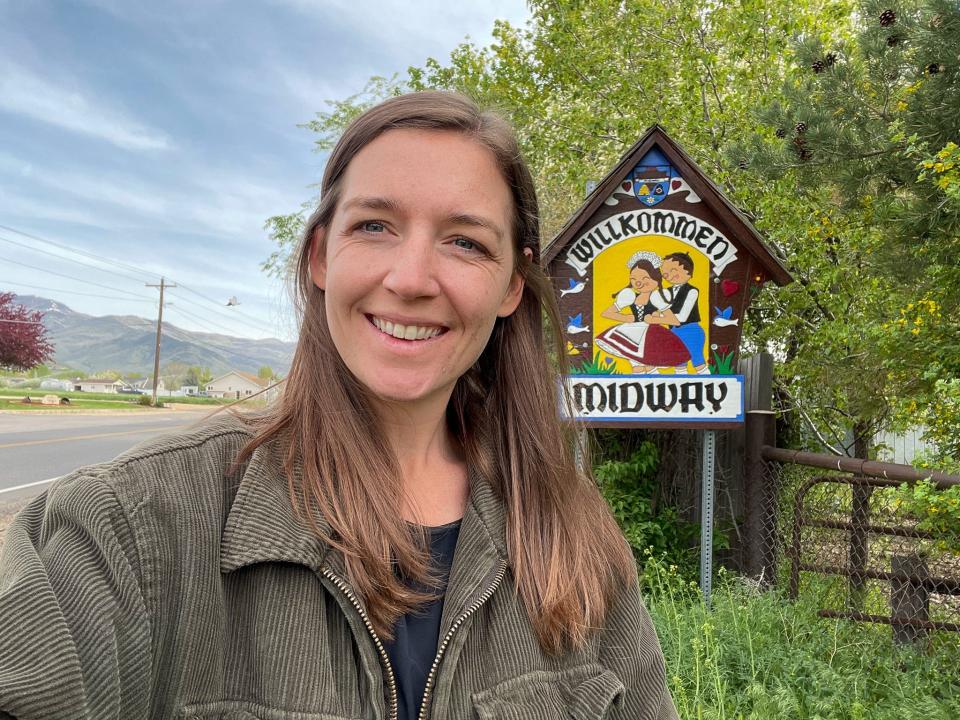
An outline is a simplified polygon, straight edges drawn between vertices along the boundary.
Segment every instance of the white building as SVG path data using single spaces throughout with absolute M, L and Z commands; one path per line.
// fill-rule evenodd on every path
M 249 373 L 238 371 L 230 371 L 207 384 L 204 389 L 209 396 L 218 398 L 237 399 L 248 397 L 265 389 L 271 384 L 269 380 L 265 380 Z M 264 395 L 272 395 L 272 393 L 264 393 Z M 273 398 L 268 396 L 268 400 Z
M 75 391 L 86 392 L 109 393 L 117 393 L 120 389 L 124 387 L 124 383 L 118 380 L 92 378 L 75 381 L 73 388 Z

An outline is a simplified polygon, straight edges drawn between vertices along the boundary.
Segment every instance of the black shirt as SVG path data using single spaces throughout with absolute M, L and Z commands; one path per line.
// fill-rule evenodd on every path
M 437 652 L 444 593 L 443 589 L 420 611 L 402 616 L 395 625 L 393 642 L 384 642 L 395 676 L 399 709 L 398 720 L 417 720 L 428 676 Z M 461 519 L 446 525 L 426 528 L 429 539 L 433 571 L 444 579 L 444 586 L 448 578 L 460 529 Z M 427 592 L 428 588 L 419 585 L 418 590 Z

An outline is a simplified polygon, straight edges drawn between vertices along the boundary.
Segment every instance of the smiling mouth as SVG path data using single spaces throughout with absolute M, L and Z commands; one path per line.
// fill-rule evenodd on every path
M 368 320 L 382 332 L 395 338 L 410 341 L 427 340 L 438 336 L 445 332 L 447 328 L 441 326 L 421 325 L 415 325 L 411 324 L 405 325 L 371 315 L 367 315 Z

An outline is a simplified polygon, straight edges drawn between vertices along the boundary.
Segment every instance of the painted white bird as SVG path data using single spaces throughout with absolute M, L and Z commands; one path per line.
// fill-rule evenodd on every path
M 715 307 L 717 314 L 713 320 L 713 324 L 718 327 L 724 327 L 738 325 L 739 320 L 732 317 L 733 311 L 732 305 L 724 308 Z
M 568 287 L 560 292 L 562 297 L 568 294 L 576 294 L 582 292 L 585 287 L 586 283 L 583 281 L 576 282 L 573 278 L 570 278 Z
M 226 306 L 230 307 L 231 306 L 236 306 L 240 304 L 240 303 L 236 296 L 231 296 L 228 300 L 226 304 Z
M 576 334 L 590 331 L 589 326 L 582 326 L 582 313 L 580 313 L 576 316 L 568 317 L 568 324 L 565 331 L 570 334 Z

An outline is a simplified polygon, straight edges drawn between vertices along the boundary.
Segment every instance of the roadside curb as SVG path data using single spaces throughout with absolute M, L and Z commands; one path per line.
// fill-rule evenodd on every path
M 196 409 L 192 406 L 180 405 L 176 407 L 154 408 L 146 408 L 135 407 L 123 410 L 109 409 L 88 409 L 80 408 L 74 409 L 26 410 L 0 410 L 0 415 L 22 415 L 27 412 L 36 415 L 99 415 L 128 416 L 132 414 L 174 414 L 188 412 L 204 412 L 207 408 Z

